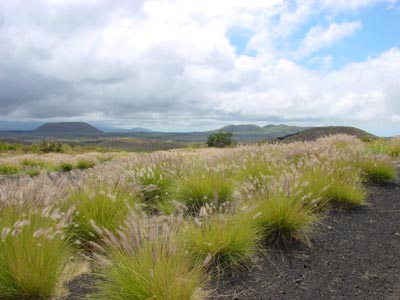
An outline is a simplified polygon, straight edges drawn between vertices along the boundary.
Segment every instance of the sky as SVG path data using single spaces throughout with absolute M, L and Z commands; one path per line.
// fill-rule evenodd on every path
M 3 123 L 28 122 L 84 121 L 98 125 L 124 128 L 143 127 L 160 131 L 200 131 L 213 129 L 229 124 L 286 124 L 311 126 L 332 125 L 356 126 L 376 134 L 386 136 L 400 134 L 400 0 L 149 0 L 0 0 L 0 119 Z

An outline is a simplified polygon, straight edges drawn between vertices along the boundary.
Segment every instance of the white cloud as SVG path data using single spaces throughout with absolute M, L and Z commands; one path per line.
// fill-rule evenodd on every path
M 400 1 L 396 0 L 320 0 L 320 4 L 323 8 L 330 9 L 335 11 L 346 10 L 355 10 L 379 4 L 386 4 L 389 6 L 391 6 L 396 4 Z
M 328 55 L 321 58 L 310 55 L 324 47 L 328 47 L 361 29 L 361 22 L 331 23 L 327 28 L 313 27 L 301 43 L 298 55 L 325 65 L 321 70 L 310 70 L 300 65 L 290 54 L 280 50 L 276 43 L 285 41 L 312 17 L 315 1 L 298 1 L 294 7 L 285 1 L 271 0 L 243 1 L 239 0 L 203 1 L 174 0 L 112 1 L 101 0 L 81 3 L 77 0 L 52 3 L 39 0 L 34 4 L 16 0 L 0 3 L 0 11 L 4 21 L 0 29 L 0 117 L 11 119 L 84 119 L 117 121 L 123 123 L 138 122 L 160 128 L 169 123 L 170 128 L 184 125 L 193 127 L 234 121 L 253 122 L 267 122 L 273 120 L 328 122 L 343 122 L 364 124 L 379 119 L 385 124 L 398 124 L 400 89 L 395 80 L 400 77 L 400 49 L 394 48 L 363 62 L 349 64 L 338 70 L 331 70 L 332 57 Z M 254 52 L 254 56 L 236 54 L 226 35 L 229 29 L 236 27 L 248 29 L 252 35 L 246 47 Z
M 332 45 L 344 38 L 348 37 L 352 35 L 358 30 L 360 30 L 362 26 L 361 22 L 357 21 L 354 22 L 331 23 L 328 28 L 324 28 L 320 26 L 312 27 L 309 31 L 306 36 L 300 44 L 298 54 L 300 57 L 307 56 L 321 49 Z

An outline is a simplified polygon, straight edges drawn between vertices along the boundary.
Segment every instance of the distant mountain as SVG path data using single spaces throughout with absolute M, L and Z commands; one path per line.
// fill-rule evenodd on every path
M 310 141 L 325 136 L 337 134 L 346 134 L 358 137 L 359 138 L 365 138 L 376 139 L 376 136 L 365 131 L 354 127 L 338 126 L 328 126 L 324 127 L 316 127 L 305 130 L 297 133 L 284 136 L 278 138 L 279 140 L 283 140 L 284 142 L 305 141 Z
M 244 134 L 253 135 L 257 135 L 269 137 L 276 137 L 283 136 L 300 132 L 308 129 L 312 127 L 291 126 L 282 124 L 280 125 L 274 125 L 270 124 L 263 127 L 257 125 L 251 124 L 247 124 L 243 125 L 228 125 L 223 127 L 219 130 L 230 132 L 237 135 L 246 135 Z
M 57 123 L 47 123 L 40 126 L 33 131 L 34 134 L 51 135 L 95 135 L 103 133 L 102 131 L 91 125 L 87 123 L 83 122 L 61 122 Z
M 266 130 L 268 133 L 268 134 L 276 136 L 281 136 L 298 133 L 299 132 L 310 129 L 311 127 L 292 126 L 283 124 L 278 125 L 274 125 L 270 124 L 263 127 L 265 132 Z
M 264 129 L 261 127 L 257 125 L 250 124 L 240 125 L 233 125 L 231 124 L 218 129 L 226 132 L 239 133 L 264 133 Z
M 152 130 L 144 128 L 138 127 L 136 128 L 132 128 L 128 131 L 133 132 L 144 132 L 146 133 L 153 132 Z

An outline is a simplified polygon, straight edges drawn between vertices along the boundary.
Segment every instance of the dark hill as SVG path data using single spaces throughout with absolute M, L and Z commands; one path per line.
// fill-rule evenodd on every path
M 36 128 L 33 133 L 37 134 L 50 135 L 48 134 L 57 135 L 65 135 L 63 134 L 72 135 L 94 135 L 103 133 L 102 131 L 91 125 L 87 123 L 83 122 L 60 122 L 58 123 L 47 123 Z
M 277 138 L 286 142 L 303 141 L 309 141 L 317 139 L 321 137 L 330 135 L 339 134 L 346 134 L 354 136 L 365 139 L 376 139 L 377 137 L 363 130 L 354 127 L 336 126 L 328 126 L 324 127 L 316 127 L 302 131 L 301 132 Z

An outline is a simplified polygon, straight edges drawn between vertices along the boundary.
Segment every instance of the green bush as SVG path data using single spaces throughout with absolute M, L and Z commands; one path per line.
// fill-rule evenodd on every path
M 38 213 L 22 211 L 14 207 L 3 209 L 0 213 L 0 296 L 9 299 L 32 299 L 49 298 L 57 295 L 62 273 L 70 257 L 71 253 L 68 241 L 63 235 L 62 228 L 52 218 L 43 216 Z
M 19 173 L 20 172 L 20 168 L 16 165 L 7 163 L 0 165 L 0 175 L 15 175 Z
M 55 169 L 57 170 L 55 171 L 63 172 L 67 172 L 73 170 L 74 167 L 72 163 L 69 163 L 63 162 L 58 165 L 57 165 Z
M 77 165 L 76 165 L 78 169 L 82 170 L 90 168 L 92 168 L 95 164 L 94 162 L 86 159 L 80 159 L 77 161 Z
M 25 171 L 25 174 L 31 177 L 34 177 L 39 175 L 40 174 L 40 170 L 36 169 L 32 168 L 34 169 L 29 169 Z
M 208 136 L 207 141 L 207 145 L 210 147 L 216 147 L 221 148 L 226 147 L 232 145 L 233 141 L 232 140 L 232 134 L 233 133 L 229 132 L 218 131 Z
M 42 140 L 39 144 L 39 151 L 44 153 L 48 153 L 52 152 L 61 153 L 62 151 L 62 144 L 58 142 L 54 141 L 46 140 Z

